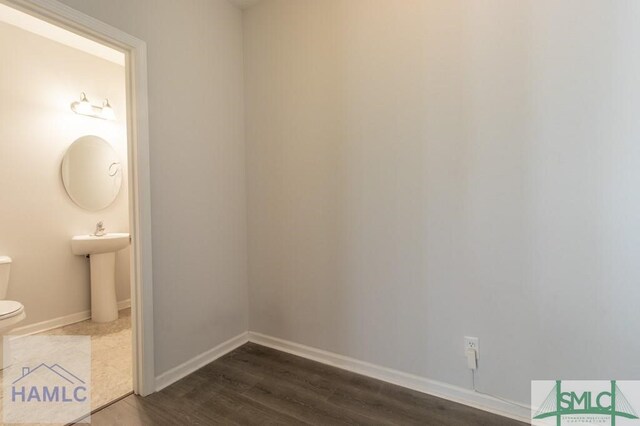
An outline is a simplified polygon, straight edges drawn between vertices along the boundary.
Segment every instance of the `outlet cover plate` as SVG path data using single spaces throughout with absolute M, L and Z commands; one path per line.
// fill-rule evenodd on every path
M 479 358 L 479 339 L 476 337 L 465 336 L 464 339 L 464 346 L 465 354 L 467 349 L 472 349 L 476 351 L 476 358 Z

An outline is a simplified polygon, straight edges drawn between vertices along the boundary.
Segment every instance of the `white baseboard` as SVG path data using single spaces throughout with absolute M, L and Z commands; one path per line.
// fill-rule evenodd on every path
M 177 381 L 228 353 L 248 342 L 248 332 L 244 332 L 185 362 L 156 377 L 156 391 L 159 391 Z
M 36 323 L 16 328 L 10 331 L 10 335 L 23 336 L 35 334 L 51 330 L 57 328 L 69 325 L 86 320 L 91 318 L 91 310 L 87 310 L 81 312 Z M 118 302 L 118 310 L 122 310 L 131 307 L 131 300 L 128 299 Z
M 249 332 L 248 341 L 258 344 L 356 373 L 411 389 L 496 414 L 528 423 L 530 422 L 530 408 L 515 403 L 511 403 L 488 395 L 477 393 L 472 390 L 459 387 L 369 363 L 341 355 L 296 343 L 254 332 Z
M 474 391 L 369 363 L 341 355 L 296 343 L 254 332 L 245 332 L 228 340 L 213 348 L 156 377 L 156 391 L 159 391 L 186 376 L 250 341 L 254 343 L 292 354 L 356 373 L 411 389 L 513 419 L 528 423 L 530 422 L 530 408 L 514 402 L 513 403 Z
M 119 301 L 117 302 L 118 310 L 121 310 L 126 309 L 131 307 L 131 299 L 126 299 L 128 300 Z

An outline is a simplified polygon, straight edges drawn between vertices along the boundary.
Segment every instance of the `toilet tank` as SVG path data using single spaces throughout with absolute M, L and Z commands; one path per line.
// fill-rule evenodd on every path
M 10 257 L 4 256 L 0 256 L 0 300 L 6 299 L 9 281 L 10 269 L 12 261 Z

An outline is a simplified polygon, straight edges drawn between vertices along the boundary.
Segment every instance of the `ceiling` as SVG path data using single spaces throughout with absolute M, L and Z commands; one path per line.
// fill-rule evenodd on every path
M 242 9 L 245 9 L 259 2 L 261 0 L 229 0 L 229 1 Z
M 67 30 L 39 19 L 35 17 L 0 3 L 0 21 L 5 23 L 22 29 L 57 42 L 82 51 L 123 66 L 125 65 L 125 55 L 123 53 Z

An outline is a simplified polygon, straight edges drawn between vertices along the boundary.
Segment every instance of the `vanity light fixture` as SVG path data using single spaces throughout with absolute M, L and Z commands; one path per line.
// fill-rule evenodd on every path
M 83 91 L 81 94 L 80 101 L 74 101 L 71 105 L 71 110 L 77 114 L 108 120 L 115 120 L 115 114 L 107 98 L 103 103 L 103 107 L 99 107 L 91 104 L 87 98 L 85 93 Z

